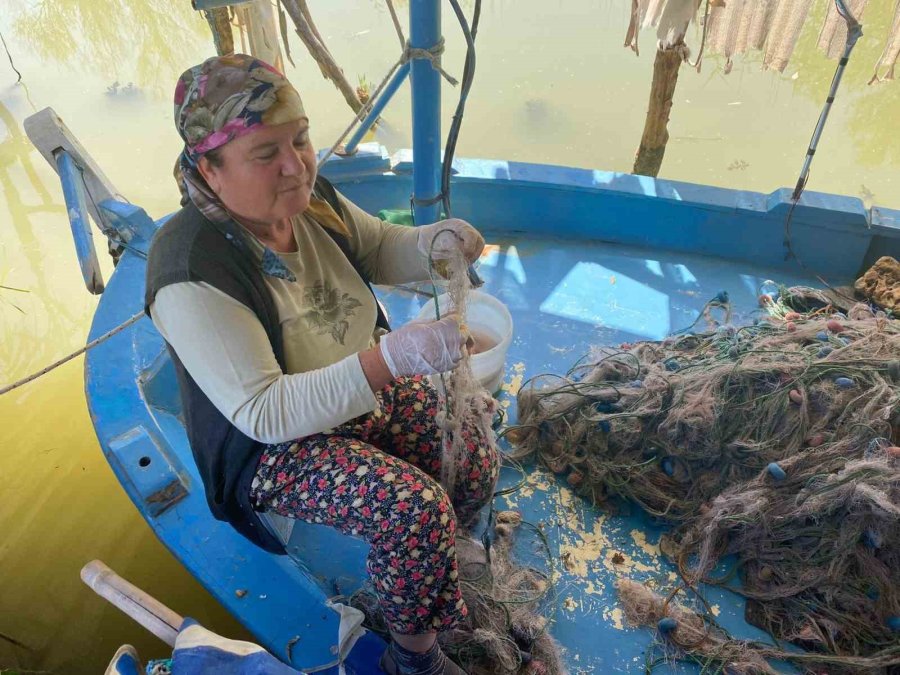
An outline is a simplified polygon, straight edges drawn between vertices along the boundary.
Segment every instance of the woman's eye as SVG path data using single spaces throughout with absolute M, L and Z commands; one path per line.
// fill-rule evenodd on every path
M 301 147 L 305 146 L 308 142 L 308 140 L 309 140 L 307 136 L 301 136 L 303 137 L 296 138 L 293 144 L 297 147 Z
M 276 156 L 277 152 L 273 152 L 262 155 L 261 155 L 257 158 L 263 161 L 267 161 L 271 160 Z

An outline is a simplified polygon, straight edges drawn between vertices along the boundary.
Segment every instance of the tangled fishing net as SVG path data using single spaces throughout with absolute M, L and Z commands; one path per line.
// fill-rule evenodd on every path
M 616 587 L 623 605 L 627 621 L 633 626 L 654 626 L 665 639 L 662 645 L 663 655 L 648 663 L 648 671 L 660 663 L 685 659 L 705 668 L 713 667 L 715 672 L 724 672 L 734 675 L 772 675 L 782 672 L 771 664 L 770 660 L 790 660 L 817 673 L 850 672 L 874 672 L 890 667 L 896 657 L 896 652 L 886 651 L 875 657 L 829 656 L 821 654 L 789 652 L 763 643 L 734 639 L 707 614 L 703 615 L 676 601 L 673 593 L 665 597 L 651 591 L 644 585 L 623 577 L 617 581 Z
M 512 559 L 518 532 L 527 525 L 516 511 L 496 512 L 491 536 L 482 538 L 489 543 L 487 547 L 473 539 L 458 536 L 456 545 L 462 594 L 469 611 L 468 615 L 456 629 L 439 635 L 439 640 L 444 651 L 470 675 L 564 675 L 566 671 L 561 661 L 558 645 L 549 634 L 549 622 L 542 612 L 551 586 L 551 574 L 532 567 L 520 565 Z M 350 603 L 365 614 L 367 627 L 387 637 L 388 632 L 377 597 L 371 588 L 367 587 L 350 597 Z
M 815 658 L 787 655 L 795 664 L 819 672 L 871 672 L 900 666 L 900 342 L 900 322 L 864 305 L 847 306 L 847 314 L 834 314 L 830 298 L 818 290 L 783 288 L 779 302 L 767 300 L 770 318 L 740 329 L 724 325 L 708 332 L 596 350 L 564 376 L 541 376 L 518 393 L 519 425 L 507 432 L 520 457 L 539 457 L 551 470 L 564 475 L 578 493 L 598 504 L 615 507 L 615 498 L 624 498 L 674 526 L 660 546 L 676 563 L 690 588 L 700 581 L 725 585 L 748 598 L 748 620 L 780 638 L 816 653 Z M 766 673 L 774 649 L 736 641 L 704 619 L 675 613 L 681 651 L 711 659 L 729 672 Z M 644 617 L 652 624 L 669 615 L 645 598 L 639 602 L 656 608 Z M 626 611 L 636 618 L 633 587 L 622 595 Z M 735 556 L 736 567 L 725 574 L 716 567 L 727 556 Z M 727 296 L 707 305 L 727 306 Z
M 558 646 L 549 634 L 549 622 L 543 612 L 551 581 L 550 573 L 514 561 L 513 551 L 518 532 L 529 526 L 547 549 L 546 541 L 538 529 L 524 522 L 517 512 L 494 512 L 492 507 L 487 531 L 480 542 L 458 534 L 456 544 L 461 590 L 469 612 L 460 627 L 439 635 L 442 649 L 471 675 L 563 675 L 566 671 L 561 662 Z M 468 352 L 464 350 L 462 361 L 450 375 L 442 376 L 443 406 L 436 419 L 444 432 L 441 484 L 451 493 L 467 450 L 461 430 L 463 426 L 479 429 L 485 442 L 497 443 L 492 424 L 497 402 L 483 388 L 473 374 Z M 429 260 L 432 269 L 439 267 L 448 280 L 448 306 L 437 307 L 438 315 L 449 310 L 457 314 L 464 329 L 469 291 L 472 287 L 467 272 L 468 264 L 460 251 L 445 262 Z M 370 628 L 386 636 L 388 632 L 377 598 L 371 588 L 365 588 L 350 597 L 351 604 L 362 610 Z
M 548 573 L 514 563 L 513 553 L 517 532 L 526 525 L 516 511 L 497 512 L 492 542 L 487 550 L 470 540 L 459 539 L 457 547 L 463 596 L 470 612 L 462 626 L 441 637 L 442 647 L 471 675 L 562 675 L 565 671 L 560 659 L 558 646 L 548 632 L 549 621 L 540 611 L 552 584 Z
M 444 410 L 438 413 L 437 423 L 444 431 L 441 483 L 449 493 L 453 493 L 457 473 L 468 451 L 462 431 L 463 427 L 478 430 L 485 443 L 495 445 L 496 439 L 491 425 L 497 408 L 495 400 L 480 384 L 473 374 L 470 353 L 464 348 L 462 358 L 454 371 L 447 375 L 440 375 L 444 397 Z M 459 316 L 463 330 L 467 330 L 465 323 L 467 314 L 468 298 L 472 285 L 468 275 L 468 264 L 461 249 L 457 248 L 445 263 L 445 275 L 450 279 L 447 291 L 448 305 L 443 311 L 450 310 Z M 440 318 L 441 309 L 435 289 L 436 316 Z M 450 229 L 437 236 L 455 236 Z
M 890 256 L 883 256 L 855 283 L 855 290 L 879 305 L 889 310 L 900 311 L 900 262 Z

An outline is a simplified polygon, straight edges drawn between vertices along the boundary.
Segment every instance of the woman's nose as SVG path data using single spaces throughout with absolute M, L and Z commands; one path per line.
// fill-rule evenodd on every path
M 285 158 L 282 164 L 282 175 L 289 176 L 302 175 L 305 167 L 299 155 L 292 146 L 285 155 Z

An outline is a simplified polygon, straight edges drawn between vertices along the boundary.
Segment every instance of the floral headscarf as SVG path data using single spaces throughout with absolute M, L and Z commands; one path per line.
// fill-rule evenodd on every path
M 277 255 L 235 222 L 216 194 L 212 191 L 197 169 L 197 162 L 202 155 L 264 126 L 278 125 L 307 117 L 298 93 L 282 74 L 268 64 L 254 57 L 242 54 L 214 57 L 184 72 L 179 79 L 174 96 L 174 114 L 176 127 L 185 144 L 175 168 L 175 176 L 182 194 L 182 205 L 189 200 L 235 244 L 247 250 L 257 261 L 262 271 L 269 275 L 294 281 L 294 277 Z

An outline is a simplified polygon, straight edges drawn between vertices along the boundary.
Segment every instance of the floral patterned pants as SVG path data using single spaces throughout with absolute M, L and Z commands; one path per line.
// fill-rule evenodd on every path
M 342 532 L 363 537 L 372 545 L 366 564 L 390 629 L 401 634 L 416 634 L 452 628 L 468 613 L 460 591 L 455 545 L 457 521 L 466 525 L 491 498 L 499 470 L 499 456 L 475 429 L 462 429 L 468 451 L 464 466 L 458 469 L 455 493 L 449 496 L 437 481 L 441 471 L 442 431 L 435 422 L 439 404 L 436 391 L 427 379 L 416 377 L 395 380 L 376 395 L 379 404 L 374 411 L 326 432 L 265 448 L 251 487 L 251 498 L 259 510 L 270 510 L 284 516 L 335 527 Z

